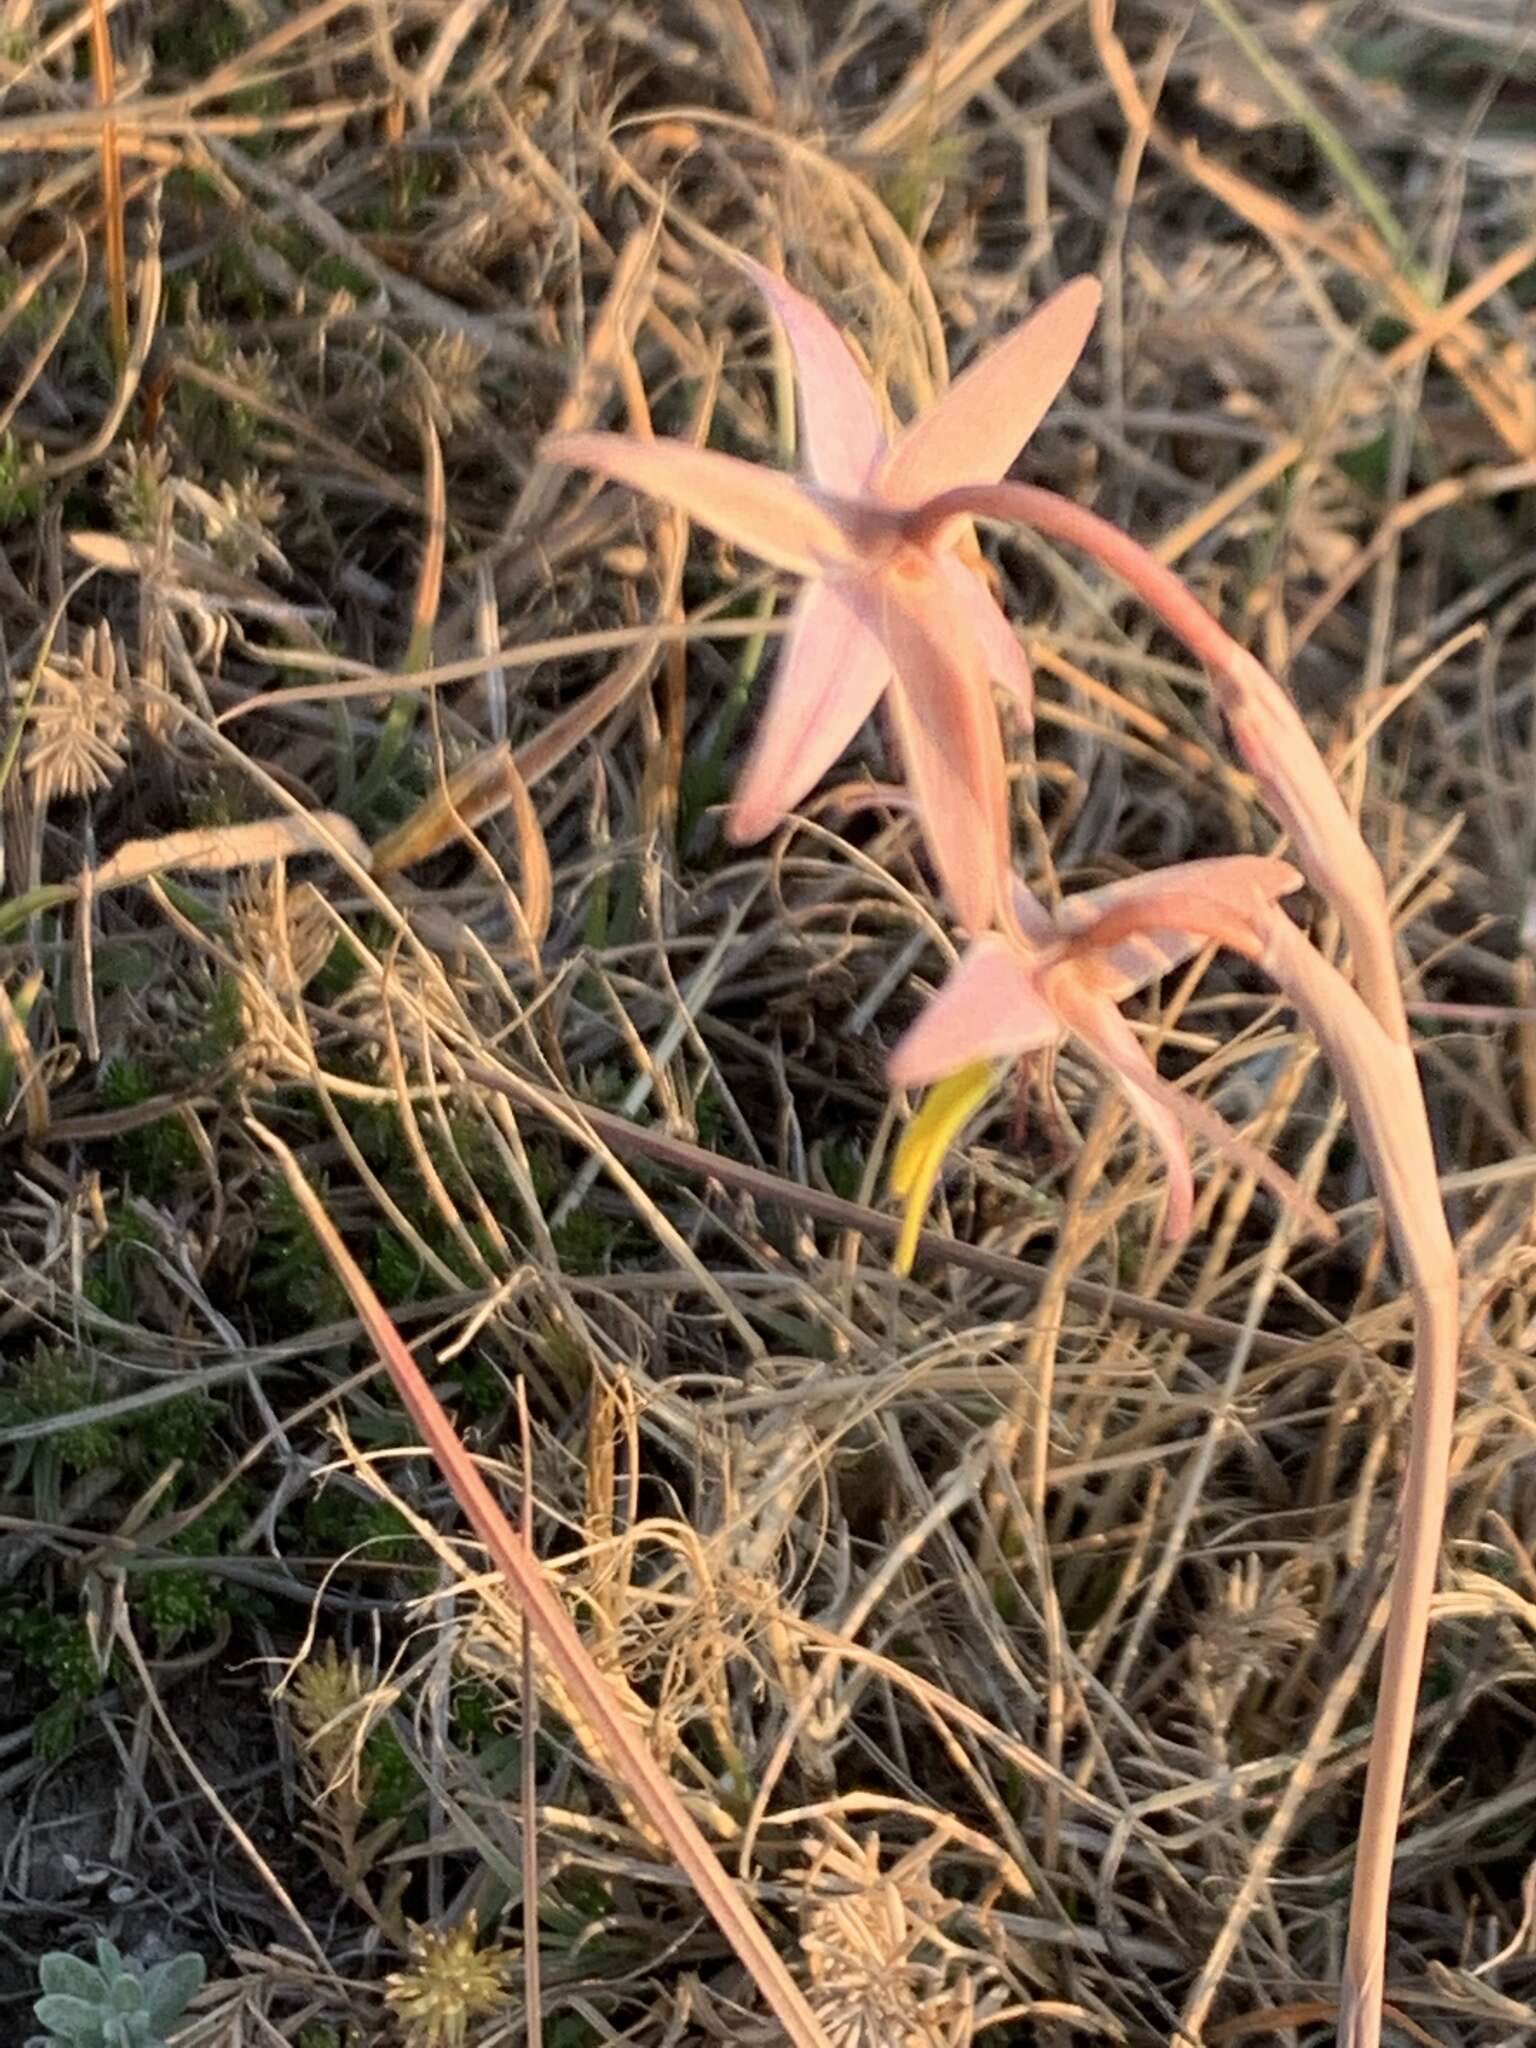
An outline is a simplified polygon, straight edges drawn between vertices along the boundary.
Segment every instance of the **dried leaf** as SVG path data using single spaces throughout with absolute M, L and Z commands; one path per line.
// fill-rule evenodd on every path
M 371 868 L 371 851 L 350 819 L 334 811 L 286 815 L 239 825 L 190 830 L 129 841 L 92 873 L 91 882 L 97 891 L 125 886 L 169 869 L 188 868 L 203 871 L 223 871 L 311 853 L 334 853 L 366 869 Z

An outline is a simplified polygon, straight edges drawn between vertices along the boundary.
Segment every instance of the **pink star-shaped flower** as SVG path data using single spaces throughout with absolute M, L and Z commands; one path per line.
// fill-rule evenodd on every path
M 1163 1080 L 1118 1006 L 1181 964 L 1214 936 L 1251 956 L 1264 950 L 1274 904 L 1301 886 L 1302 876 L 1280 859 L 1239 856 L 1196 861 L 1075 894 L 1054 918 L 1020 881 L 1013 884 L 1016 931 L 984 933 L 973 941 L 945 985 L 895 1047 L 887 1067 L 892 1082 L 904 1088 L 941 1080 L 975 1063 L 1013 1060 L 1073 1037 L 1122 1091 L 1133 1113 L 1162 1153 L 1170 1178 L 1164 1234 L 1176 1241 L 1189 1232 L 1195 1184 L 1184 1135 L 1187 1130 L 1236 1157 L 1326 1235 L 1334 1228 L 1284 1171 L 1197 1099 Z M 924 1201 L 928 1192 L 914 1181 L 911 1193 Z
M 1097 312 L 1100 288 L 1088 277 L 1064 286 L 957 380 L 946 395 L 889 443 L 874 394 L 835 326 L 819 308 L 761 266 L 742 262 L 781 322 L 796 360 L 804 477 L 796 478 L 719 453 L 606 433 L 556 434 L 543 445 L 547 459 L 596 471 L 661 498 L 762 559 L 805 578 L 753 748 L 735 793 L 727 828 L 738 844 L 761 838 L 806 795 L 885 696 L 927 844 L 958 919 L 973 932 L 986 930 L 1006 908 L 996 893 L 1007 855 L 1006 767 L 989 683 L 1001 683 L 1030 720 L 1033 684 L 1022 648 L 990 592 L 956 552 L 971 532 L 967 521 L 949 521 L 930 540 L 909 537 L 926 502 L 958 487 L 995 483 L 1013 463 L 1078 360 Z

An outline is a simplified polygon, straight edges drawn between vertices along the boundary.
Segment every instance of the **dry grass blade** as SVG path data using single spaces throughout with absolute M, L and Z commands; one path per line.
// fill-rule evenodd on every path
M 1441 331 L 1438 308 L 1426 298 L 1421 278 L 1402 265 L 1380 237 L 1363 226 L 1348 234 L 1307 219 L 1279 195 L 1215 160 L 1194 141 L 1177 137 L 1153 117 L 1114 29 L 1115 0 L 1089 0 L 1089 17 L 1100 56 L 1127 119 L 1135 132 L 1145 132 L 1159 152 L 1280 247 L 1316 248 L 1354 278 L 1375 287 L 1411 326 L 1432 333 L 1435 351 L 1458 378 L 1511 454 L 1522 459 L 1536 451 L 1536 387 L 1526 366 L 1506 356 L 1495 356 L 1478 333 L 1461 321 Z
M 109 117 L 102 122 L 100 142 L 103 225 L 111 341 L 115 362 L 120 370 L 127 360 L 129 337 L 124 192 L 116 123 Z M 92 66 L 98 103 L 105 111 L 114 105 L 116 95 L 115 68 L 106 0 L 90 0 Z
M 548 847 L 538 813 L 515 757 L 509 756 L 506 765 L 506 784 L 518 837 L 522 886 L 520 908 L 532 964 L 537 968 L 539 951 L 548 935 L 554 902 L 553 877 Z
M 508 1522 L 426 1380 L 288 1147 L 263 1125 L 252 1124 L 253 1134 L 275 1154 L 288 1184 L 344 1287 L 424 1442 L 568 1690 L 603 1743 L 603 1763 L 620 1777 L 632 1799 L 657 1828 L 796 2048 L 829 2048 L 824 2034 L 785 1965 L 720 1864 L 632 1721 L 619 1708 L 538 1563 Z
M 514 802 L 514 768 L 508 743 L 501 742 L 457 767 L 403 823 L 377 841 L 372 850 L 373 872 L 381 877 L 426 861 Z
M 35 1139 L 42 1135 L 49 1121 L 48 1089 L 28 1035 L 27 1022 L 44 982 L 42 972 L 36 969 L 14 998 L 0 981 L 0 1033 L 8 1079 L 22 1108 L 28 1137 Z M 7 1111 L 7 1105 L 0 1098 L 0 1111 Z
M 165 278 L 159 252 L 158 231 L 152 217 L 147 248 L 136 269 L 136 317 L 130 345 L 126 348 L 111 406 L 93 434 L 85 442 L 39 465 L 37 481 L 55 481 L 78 472 L 99 459 L 115 442 L 140 383 L 158 327 Z
M 1536 262 L 1536 237 L 1526 237 L 1490 263 L 1459 292 L 1432 313 L 1374 366 L 1374 375 L 1385 384 L 1453 334 L 1471 335 L 1470 315 Z M 1305 457 L 1318 436 L 1312 434 L 1286 436 L 1157 541 L 1152 551 L 1158 561 L 1171 565 Z M 1293 638 L 1293 651 L 1306 636 L 1305 629 Z
M 378 841 L 372 849 L 373 872 L 379 877 L 414 866 L 457 842 L 504 809 L 511 809 L 518 840 L 522 886 L 519 904 L 534 961 L 547 933 L 553 908 L 553 879 L 547 843 L 534 804 L 509 744 L 504 741 L 469 760 L 447 777 L 401 825 Z
M 1321 112 L 1308 93 L 1298 85 L 1292 71 L 1272 54 L 1261 38 L 1242 18 L 1228 0 L 1202 0 L 1281 102 L 1297 117 L 1341 179 L 1394 258 L 1401 262 L 1408 257 L 1408 239 L 1386 200 L 1342 131 Z
M 66 537 L 70 550 L 84 562 L 119 575 L 141 577 L 169 575 L 189 589 L 235 600 L 255 601 L 271 606 L 270 596 L 254 579 L 241 575 L 186 542 L 177 541 L 163 551 L 150 542 L 126 540 L 114 534 L 82 529 L 69 532 Z
M 441 442 L 434 423 L 424 410 L 420 428 L 423 442 L 427 526 L 411 618 L 411 631 L 403 665 L 408 672 L 431 666 L 433 637 L 440 608 L 447 539 L 446 487 Z
M 892 152 L 915 139 L 944 141 L 953 130 L 959 110 L 986 91 L 994 79 L 1038 37 L 1043 36 L 1071 13 L 1078 0 L 1057 0 L 1055 7 L 1036 7 L 1035 0 L 996 0 L 977 11 L 970 25 L 955 24 L 960 31 L 952 43 L 944 35 L 948 25 L 940 17 L 933 25 L 933 48 L 919 55 L 879 113 L 864 127 L 859 138 L 861 148 L 872 153 Z
M 503 1093 L 543 1116 L 562 1124 L 577 1116 L 616 1151 L 637 1155 L 738 1188 L 756 1198 L 881 1241 L 896 1242 L 905 1228 L 902 1218 L 821 1189 L 802 1185 L 663 1132 L 648 1128 L 590 1103 L 567 1104 L 505 1070 L 478 1060 L 464 1061 L 466 1076 L 478 1085 Z M 1074 1275 L 1062 1288 L 1067 1298 L 1088 1309 L 1204 1340 L 1228 1344 L 1241 1334 L 1239 1325 Z M 986 1277 L 1023 1285 L 1033 1293 L 1051 1278 L 1047 1268 L 935 1231 L 923 1231 L 916 1240 L 919 1254 Z M 1293 1357 L 1306 1347 L 1294 1339 L 1260 1336 L 1254 1340 L 1255 1354 Z
M 15 378 L 0 409 L 0 436 L 7 434 L 74 319 L 89 278 L 90 260 L 85 234 L 77 222 L 70 221 L 59 253 L 69 252 L 77 257 L 76 272 L 70 293 L 35 350 L 27 368 Z M 54 266 L 50 263 L 37 266 L 0 317 L 0 333 L 21 302 L 21 311 L 32 296 L 29 287 L 40 284 L 45 271 Z
M 116 1639 L 140 1683 L 143 1696 L 168 1745 L 230 1837 L 282 1909 L 284 1917 L 313 1956 L 322 1974 L 329 1974 L 330 1965 L 324 1951 L 300 1909 L 263 1852 L 224 1801 L 186 1745 L 166 1704 L 126 1615 L 119 1611 Z
M 438 665 L 407 679 L 373 666 L 328 657 L 325 668 L 342 671 L 342 680 L 254 693 L 220 716 L 221 727 L 278 704 L 331 703 L 450 684 L 482 675 L 490 668 L 528 669 L 550 660 L 592 653 L 637 650 L 636 662 L 654 661 L 657 648 L 672 641 L 693 639 L 752 640 L 779 627 L 756 620 L 710 616 L 611 628 L 499 647 L 493 652 Z M 549 772 L 622 701 L 619 684 L 633 691 L 637 669 L 629 661 L 518 750 L 520 770 L 530 785 Z M 296 652 L 286 658 L 293 668 L 321 665 Z M 112 537 L 91 536 L 97 547 Z
M 339 813 L 323 811 L 282 816 L 239 825 L 186 830 L 128 842 L 91 873 L 96 892 L 119 888 L 172 869 L 186 868 L 210 872 L 226 871 L 314 853 L 340 853 L 367 870 L 370 853 L 352 820 Z

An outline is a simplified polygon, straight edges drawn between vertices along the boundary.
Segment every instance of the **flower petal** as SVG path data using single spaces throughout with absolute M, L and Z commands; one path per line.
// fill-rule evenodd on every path
M 890 657 L 860 605 L 856 580 L 811 582 L 801 593 L 756 737 L 735 790 L 726 833 L 737 844 L 751 843 L 769 833 L 842 753 L 871 712 L 891 676 Z
M 1094 955 L 1098 989 L 1117 1003 L 1172 971 L 1226 929 L 1245 939 L 1245 951 L 1267 926 L 1268 907 L 1303 884 L 1299 872 L 1286 862 L 1262 856 L 1233 856 L 1186 862 L 1067 897 L 1055 923 L 1060 935 L 1091 947 L 1103 934 L 1104 948 Z
M 996 715 L 966 621 L 945 600 L 945 586 L 932 573 L 919 578 L 892 575 L 881 578 L 882 634 L 895 674 L 889 700 L 907 780 L 917 803 L 927 847 L 960 923 L 975 934 L 994 923 L 1000 887 L 1006 886 L 1007 860 L 1006 769 Z
M 1102 298 L 1097 281 L 1084 275 L 1066 284 L 962 375 L 945 396 L 898 439 L 877 474 L 876 490 L 894 503 L 908 507 L 961 484 L 999 481 L 1004 476 L 1064 385 L 1084 348 Z
M 1107 998 L 1074 992 L 1063 1005 L 1073 1030 L 1108 1077 L 1120 1089 L 1134 1115 L 1162 1154 L 1168 1173 L 1168 1195 L 1163 1234 L 1172 1243 L 1188 1235 L 1193 1213 L 1194 1193 L 1193 1172 L 1180 1123 L 1167 1096 L 1178 1094 L 1164 1083 L 1129 1025 Z
M 947 1152 L 963 1127 L 992 1090 L 996 1080 L 992 1062 L 980 1059 L 971 1063 L 932 1088 L 902 1136 L 888 1178 L 892 1194 L 904 1203 L 903 1225 L 892 1264 L 897 1275 L 906 1275 L 911 1270 L 926 1209 Z
M 1039 948 L 1049 944 L 1057 937 L 1056 926 L 1049 912 L 1018 875 L 1011 876 L 1013 920 L 1028 941 Z
M 910 1087 L 940 1080 L 980 1060 L 1013 1058 L 1053 1043 L 1063 1033 L 1060 1021 L 1041 991 L 1027 953 L 998 934 L 986 934 L 969 947 L 951 976 L 895 1046 L 886 1065 L 893 1086 Z
M 860 496 L 887 445 L 875 400 L 864 375 L 834 324 L 823 310 L 780 277 L 747 257 L 737 259 L 782 325 L 795 360 L 802 456 L 815 482 L 844 496 Z
M 793 478 L 765 466 L 671 440 L 648 442 L 617 434 L 584 432 L 547 436 L 540 450 L 543 460 L 591 470 L 659 498 L 772 565 L 813 576 L 829 563 L 847 563 L 856 553 L 845 532 L 822 502 L 808 494 Z
M 1006 690 L 1013 699 L 1028 729 L 1032 730 L 1034 719 L 1033 677 L 1028 658 L 1007 617 L 979 575 L 950 550 L 940 550 L 935 557 L 937 570 L 958 612 L 963 617 L 992 680 Z
M 1059 969 L 1052 977 L 1052 992 L 1068 1025 L 1111 1079 L 1121 1088 L 1137 1117 L 1161 1151 L 1171 1174 L 1165 1236 L 1172 1242 L 1187 1234 L 1192 1212 L 1193 1189 L 1188 1155 L 1181 1131 L 1189 1130 L 1266 1185 L 1282 1204 L 1299 1215 L 1316 1235 L 1332 1240 L 1338 1228 L 1296 1181 L 1261 1149 L 1245 1139 L 1202 1100 L 1164 1080 L 1127 1022 L 1109 1000 L 1061 985 Z

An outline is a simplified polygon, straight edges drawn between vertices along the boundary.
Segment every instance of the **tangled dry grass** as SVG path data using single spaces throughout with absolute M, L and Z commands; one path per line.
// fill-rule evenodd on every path
M 1 1633 L 17 1692 L 0 1730 L 0 1969 L 11 2037 L 24 2037 L 37 1953 L 107 1931 L 143 1956 L 196 1946 L 214 1966 L 189 2043 L 515 2043 L 532 2035 L 521 1900 L 535 1872 L 542 2040 L 562 2048 L 776 2038 L 656 1835 L 591 1762 L 564 1697 L 490 1587 L 249 1120 L 289 1143 L 509 1500 L 523 1484 L 516 1388 L 528 1399 L 535 1540 L 594 1656 L 794 1970 L 836 2046 L 1327 2039 L 1393 1530 L 1408 1315 L 1349 1131 L 1310 1045 L 1240 971 L 1198 960 L 1141 1012 L 1164 1066 L 1272 1151 L 1342 1222 L 1338 1247 L 1306 1247 L 1246 1176 L 1212 1161 L 1190 1249 L 1159 1245 L 1157 1175 L 1090 1074 L 1063 1056 L 957 1165 L 914 1281 L 893 1280 L 881 1176 L 910 1105 L 885 1098 L 882 1054 L 953 957 L 911 830 L 871 749 L 768 849 L 728 851 L 715 818 L 775 633 L 776 585 L 705 537 L 536 465 L 544 432 L 603 423 L 785 457 L 794 432 L 786 363 L 720 244 L 786 268 L 836 314 L 901 413 L 1061 277 L 1096 271 L 1107 312 L 1083 369 L 1032 445 L 1029 470 L 1148 539 L 1295 691 L 1388 874 L 1470 1311 L 1449 1529 L 1395 1897 L 1389 1998 L 1400 2040 L 1494 2048 L 1536 2025 L 1536 1474 L 1530 1438 L 1536 1041 L 1532 659 L 1536 585 L 1536 273 L 1528 11 L 1386 0 L 1294 9 L 1276 0 L 983 0 L 798 9 L 740 0 L 47 9 L 15 0 L 0 32 L 4 899 L 0 906 Z M 991 566 L 1041 679 L 1037 745 L 1015 745 L 1017 812 L 1040 893 L 1273 840 L 1194 671 L 1118 593 L 1040 545 L 1008 543 Z

